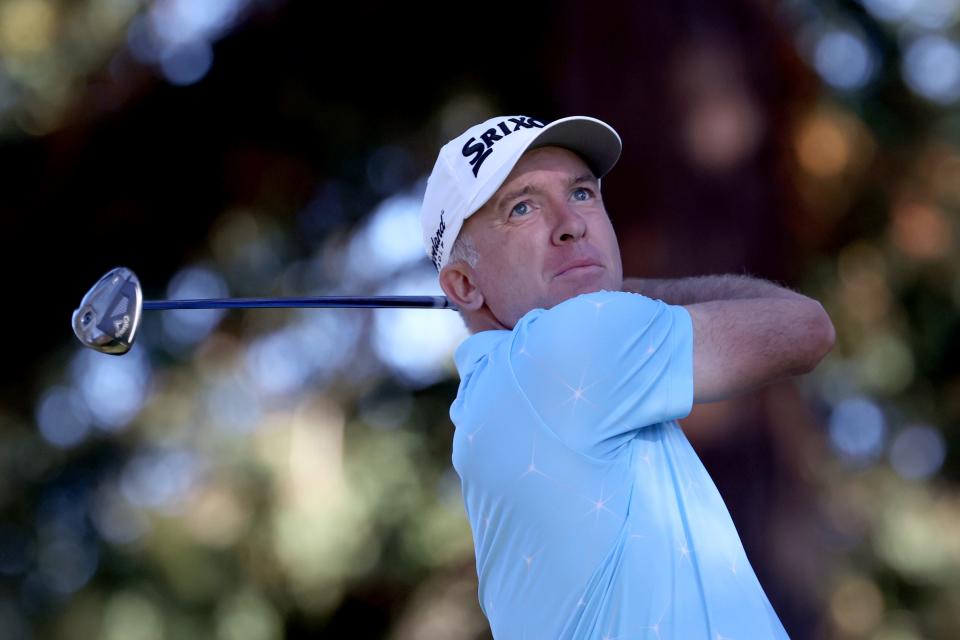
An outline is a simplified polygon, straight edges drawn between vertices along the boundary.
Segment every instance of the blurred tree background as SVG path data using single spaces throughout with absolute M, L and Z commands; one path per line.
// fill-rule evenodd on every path
M 127 265 L 139 275 L 147 298 L 176 297 L 441 293 L 421 245 L 417 210 L 438 147 L 473 123 L 500 112 L 552 118 L 581 113 L 606 119 L 624 136 L 624 155 L 603 186 L 630 276 L 666 277 L 745 272 L 787 284 L 823 301 L 839 330 L 837 347 L 814 373 L 728 402 L 699 405 L 682 423 L 726 500 L 760 580 L 792 638 L 949 639 L 960 635 L 960 498 L 958 476 L 960 255 L 956 242 L 960 189 L 960 2 L 956 0 L 678 0 L 670 3 L 490 2 L 463 18 L 447 4 L 329 3 L 289 0 L 0 0 L 0 237 L 7 304 L 1 326 L 9 337 L 28 328 L 46 341 L 10 339 L 0 381 L 0 639 L 80 639 L 489 638 L 477 601 L 472 544 L 449 455 L 453 428 L 447 412 L 458 388 L 451 352 L 467 334 L 455 312 L 417 310 L 273 310 L 147 314 L 133 351 L 119 359 L 83 349 L 73 338 L 67 319 L 89 287 L 112 266 Z

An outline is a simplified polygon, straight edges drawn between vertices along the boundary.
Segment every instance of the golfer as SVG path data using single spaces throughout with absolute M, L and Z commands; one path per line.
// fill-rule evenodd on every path
M 455 350 L 455 362 L 461 381 L 450 415 L 455 426 L 452 461 L 459 476 L 474 541 L 480 605 L 497 639 L 761 640 L 789 637 L 755 576 L 721 496 L 676 420 L 688 416 L 694 403 L 723 400 L 778 379 L 810 372 L 832 347 L 835 337 L 831 320 L 817 301 L 759 279 L 728 275 L 666 280 L 623 279 L 619 244 L 602 200 L 600 182 L 620 157 L 621 139 L 609 125 L 589 117 L 571 117 L 549 122 L 526 116 L 503 116 L 476 125 L 442 147 L 427 186 L 422 209 L 423 240 L 445 294 L 456 304 L 471 335 Z

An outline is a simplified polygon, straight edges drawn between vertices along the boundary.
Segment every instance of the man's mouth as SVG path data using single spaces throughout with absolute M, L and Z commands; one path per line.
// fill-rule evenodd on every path
M 572 276 L 590 272 L 604 268 L 595 261 L 587 259 L 575 261 L 566 265 L 558 272 L 554 276 L 554 278 L 565 276 Z

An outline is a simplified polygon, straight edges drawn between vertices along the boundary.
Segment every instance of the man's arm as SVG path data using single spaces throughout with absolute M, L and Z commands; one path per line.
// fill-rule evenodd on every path
M 724 275 L 710 275 L 671 279 L 623 278 L 623 291 L 637 293 L 675 305 L 685 305 L 718 300 L 732 300 L 754 298 L 786 298 L 812 300 L 803 295 L 765 280 L 742 275 L 728 274 Z
M 762 280 L 736 275 L 722 275 L 669 280 L 625 279 L 624 289 L 672 304 L 684 306 L 691 316 L 693 331 L 694 402 L 710 402 L 728 398 L 777 380 L 810 372 L 830 350 L 835 342 L 835 331 L 830 319 L 818 301 Z

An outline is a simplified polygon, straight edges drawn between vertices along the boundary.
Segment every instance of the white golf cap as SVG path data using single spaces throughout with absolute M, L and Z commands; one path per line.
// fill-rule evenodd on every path
M 481 208 L 503 183 L 523 154 L 530 149 L 546 146 L 559 146 L 577 153 L 599 179 L 615 165 L 621 153 L 621 139 L 613 128 L 600 120 L 584 116 L 567 117 L 549 123 L 529 116 L 498 116 L 474 126 L 442 147 L 428 181 L 421 209 L 421 222 L 424 248 L 439 272 L 446 265 L 450 251 L 465 219 Z

